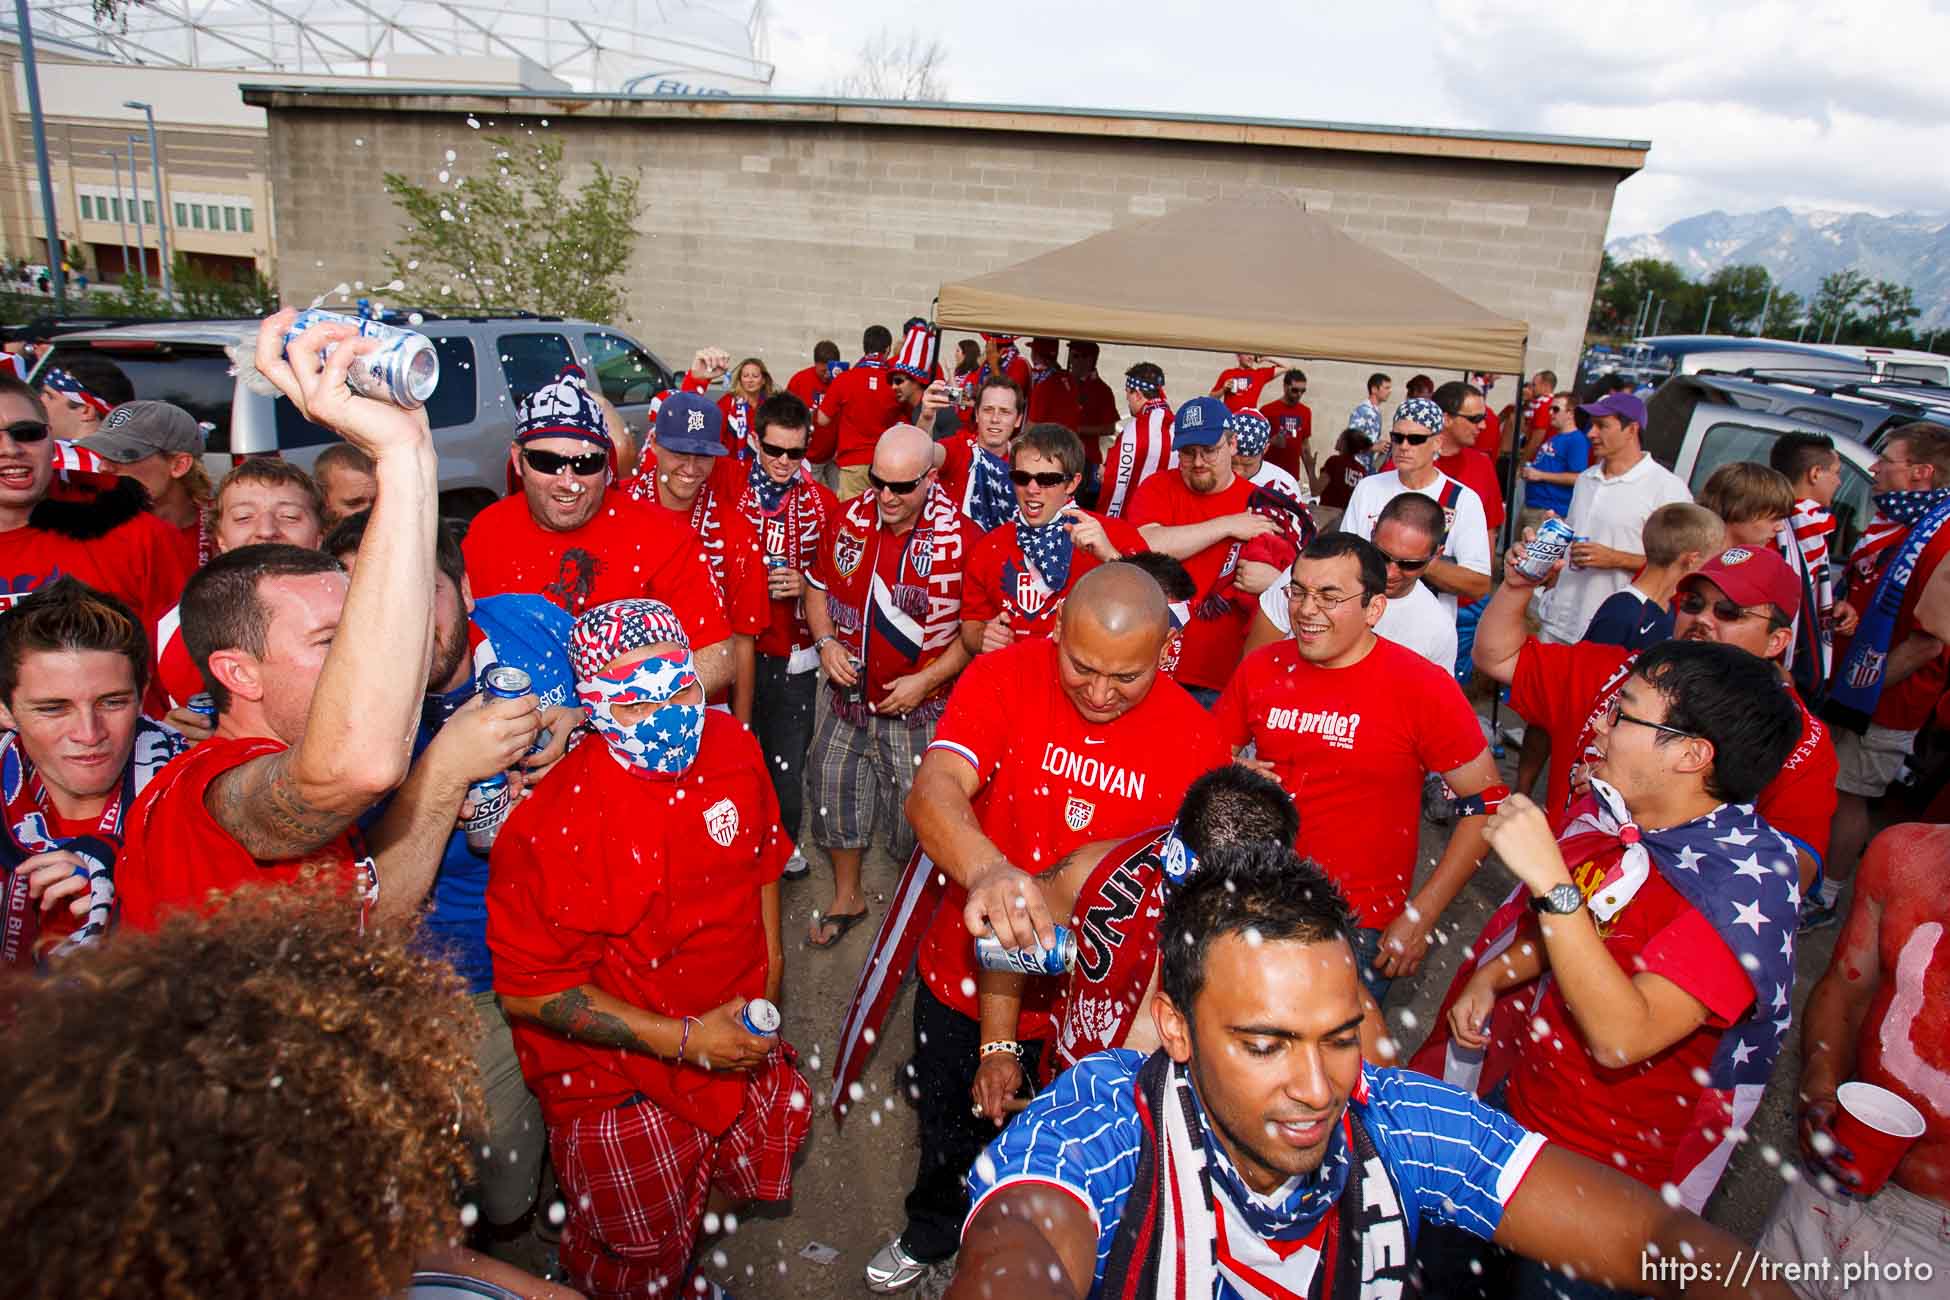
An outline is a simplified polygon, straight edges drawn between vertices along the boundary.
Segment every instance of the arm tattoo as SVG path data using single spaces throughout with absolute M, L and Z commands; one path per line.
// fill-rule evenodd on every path
M 591 1044 L 629 1049 L 651 1055 L 656 1054 L 621 1018 L 594 1007 L 586 990 L 580 987 L 563 992 L 543 1003 L 536 1014 L 541 1023 L 568 1037 Z
M 1031 874 L 1038 879 L 1046 879 L 1057 875 L 1077 861 L 1093 846 L 1082 845 L 1066 854 L 1051 865 Z
M 218 776 L 207 789 L 206 805 L 218 824 L 255 858 L 272 861 L 300 858 L 328 844 L 352 822 L 352 815 L 335 810 L 318 808 L 305 799 L 291 770 L 294 752 L 287 750 L 254 759 Z

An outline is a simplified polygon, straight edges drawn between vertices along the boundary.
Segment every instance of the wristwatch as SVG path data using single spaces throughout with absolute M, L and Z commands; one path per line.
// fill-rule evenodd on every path
M 1539 914 L 1568 915 L 1574 913 L 1585 906 L 1585 898 L 1578 886 L 1568 881 L 1554 886 L 1544 894 L 1532 897 L 1529 901 L 1531 909 Z

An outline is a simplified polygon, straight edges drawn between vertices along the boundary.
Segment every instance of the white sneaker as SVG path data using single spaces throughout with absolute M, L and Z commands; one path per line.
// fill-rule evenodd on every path
M 931 1265 L 913 1258 L 901 1246 L 900 1240 L 897 1235 L 876 1253 L 865 1269 L 865 1280 L 869 1290 L 879 1294 L 892 1294 L 903 1291 L 919 1282 L 929 1273 Z
M 805 879 L 810 873 L 811 868 L 809 862 L 801 852 L 796 849 L 782 868 L 782 879 L 795 881 Z

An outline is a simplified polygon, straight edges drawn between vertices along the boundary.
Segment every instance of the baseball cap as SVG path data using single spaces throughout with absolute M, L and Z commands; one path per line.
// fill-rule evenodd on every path
M 718 456 L 728 453 L 721 439 L 722 414 L 715 404 L 694 393 L 679 392 L 666 397 L 655 417 L 654 434 L 658 449 L 679 454 Z
M 1631 393 L 1620 392 L 1610 394 L 1598 401 L 1580 406 L 1578 410 L 1593 419 L 1608 416 L 1617 418 L 1624 423 L 1636 423 L 1644 430 L 1647 420 L 1646 407 L 1641 399 Z
M 573 438 L 592 443 L 608 451 L 614 450 L 605 416 L 589 391 L 585 374 L 580 367 L 571 363 L 564 366 L 552 382 L 542 385 L 520 402 L 517 411 L 514 442 L 520 446 L 537 439 L 556 437 Z
M 1801 608 L 1802 588 L 1800 581 L 1782 557 L 1772 547 L 1733 547 L 1722 552 L 1680 580 L 1681 587 L 1696 577 L 1710 581 L 1734 601 L 1743 606 L 1774 605 L 1790 620 L 1797 616 Z
M 161 453 L 203 454 L 205 447 L 203 428 L 189 412 L 171 403 L 152 400 L 135 400 L 118 405 L 104 418 L 95 433 L 79 441 L 79 445 L 111 462 L 128 463 Z
M 1180 406 L 1174 418 L 1173 435 L 1173 450 L 1189 447 L 1207 447 L 1216 445 L 1227 432 L 1227 418 L 1230 413 L 1222 400 L 1208 396 L 1200 396 L 1190 399 Z

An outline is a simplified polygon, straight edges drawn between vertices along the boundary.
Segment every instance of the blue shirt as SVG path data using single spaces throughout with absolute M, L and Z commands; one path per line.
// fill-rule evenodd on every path
M 1400 1191 L 1411 1238 L 1423 1217 L 1455 1226 L 1486 1239 L 1493 1235 L 1508 1201 L 1545 1139 L 1454 1087 L 1412 1071 L 1363 1066 L 1370 1102 L 1358 1113 Z M 1062 1186 L 1089 1207 L 1097 1223 L 1096 1275 L 1100 1281 L 1137 1173 L 1143 1133 L 1134 1084 L 1145 1057 L 1133 1050 L 1118 1049 L 1087 1056 L 1037 1096 L 976 1161 L 968 1178 L 972 1218 L 987 1193 L 1016 1182 L 1035 1181 Z
M 1634 586 L 1609 596 L 1594 615 L 1583 636 L 1584 641 L 1618 646 L 1631 650 L 1640 650 L 1672 638 L 1677 620 L 1671 609 L 1646 599 Z
M 1539 450 L 1532 464 L 1538 471 L 1580 473 L 1590 465 L 1590 444 L 1587 434 L 1573 430 L 1552 435 Z M 1563 518 L 1568 516 L 1574 485 L 1538 481 L 1524 483 L 1524 507 L 1528 509 L 1549 510 Z
M 481 669 L 496 663 L 519 667 L 529 674 L 535 692 L 544 710 L 575 702 L 574 676 L 566 648 L 574 617 L 543 597 L 525 594 L 506 594 L 479 599 L 472 620 L 486 639 L 475 650 L 473 678 L 441 697 L 430 697 L 413 745 L 416 760 L 443 721 L 475 694 Z M 448 839 L 415 946 L 446 956 L 467 981 L 470 993 L 490 992 L 493 986 L 492 959 L 485 940 L 487 913 L 484 899 L 489 877 L 489 860 L 468 848 L 465 833 L 457 828 Z

